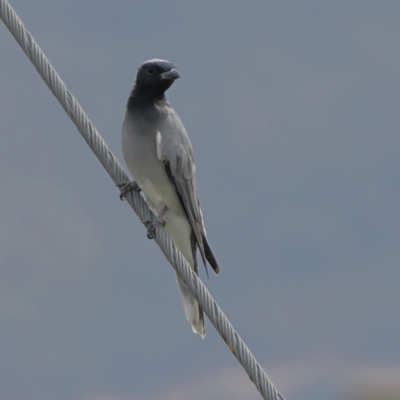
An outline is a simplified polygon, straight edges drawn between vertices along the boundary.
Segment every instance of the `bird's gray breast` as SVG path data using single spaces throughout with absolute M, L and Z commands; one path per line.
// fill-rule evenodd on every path
M 164 206 L 176 202 L 176 192 L 170 181 L 160 157 L 159 151 L 157 149 L 157 139 L 160 135 L 158 131 L 159 127 L 157 123 L 147 121 L 137 118 L 128 111 L 123 124 L 122 133 L 122 148 L 125 161 L 133 177 L 146 196 L 146 200 L 155 213 L 160 213 Z

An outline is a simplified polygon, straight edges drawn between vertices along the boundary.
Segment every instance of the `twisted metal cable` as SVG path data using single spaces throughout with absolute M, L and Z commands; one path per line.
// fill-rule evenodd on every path
M 0 0 L 0 17 L 21 47 L 47 85 L 75 125 L 82 136 L 108 173 L 116 185 L 127 182 L 129 178 L 116 158 L 108 148 L 106 144 L 75 98 L 67 89 L 64 83 L 46 57 L 31 35 L 25 28 L 22 22 L 10 5 L 7 0 Z M 173 243 L 161 225 L 156 230 L 154 239 L 167 259 L 183 280 L 231 351 L 245 370 L 265 400 L 285 400 L 283 396 L 279 393 L 262 368 L 206 288 L 202 282 Z M 153 219 L 154 215 L 149 209 L 147 204 L 139 193 L 134 190 L 126 194 L 126 200 L 142 221 L 148 221 Z

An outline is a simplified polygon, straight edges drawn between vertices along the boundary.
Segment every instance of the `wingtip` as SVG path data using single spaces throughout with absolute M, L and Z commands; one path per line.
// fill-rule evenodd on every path
M 220 268 L 216 259 L 209 245 L 205 236 L 203 236 L 203 243 L 205 252 L 205 256 L 209 264 L 217 275 L 220 273 Z

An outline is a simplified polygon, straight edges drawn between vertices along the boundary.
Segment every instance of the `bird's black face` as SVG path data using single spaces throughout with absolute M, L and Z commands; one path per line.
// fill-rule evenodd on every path
M 141 89 L 156 94 L 162 94 L 171 86 L 175 79 L 179 79 L 180 75 L 178 71 L 173 64 L 169 63 L 168 61 L 155 59 L 156 60 L 150 60 L 141 65 L 138 71 L 136 79 L 136 86 Z

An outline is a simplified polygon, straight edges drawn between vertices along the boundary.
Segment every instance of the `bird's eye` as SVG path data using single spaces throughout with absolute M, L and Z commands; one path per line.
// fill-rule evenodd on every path
M 148 74 L 151 74 L 149 75 L 153 74 L 154 70 L 153 69 L 149 69 L 147 70 Z

